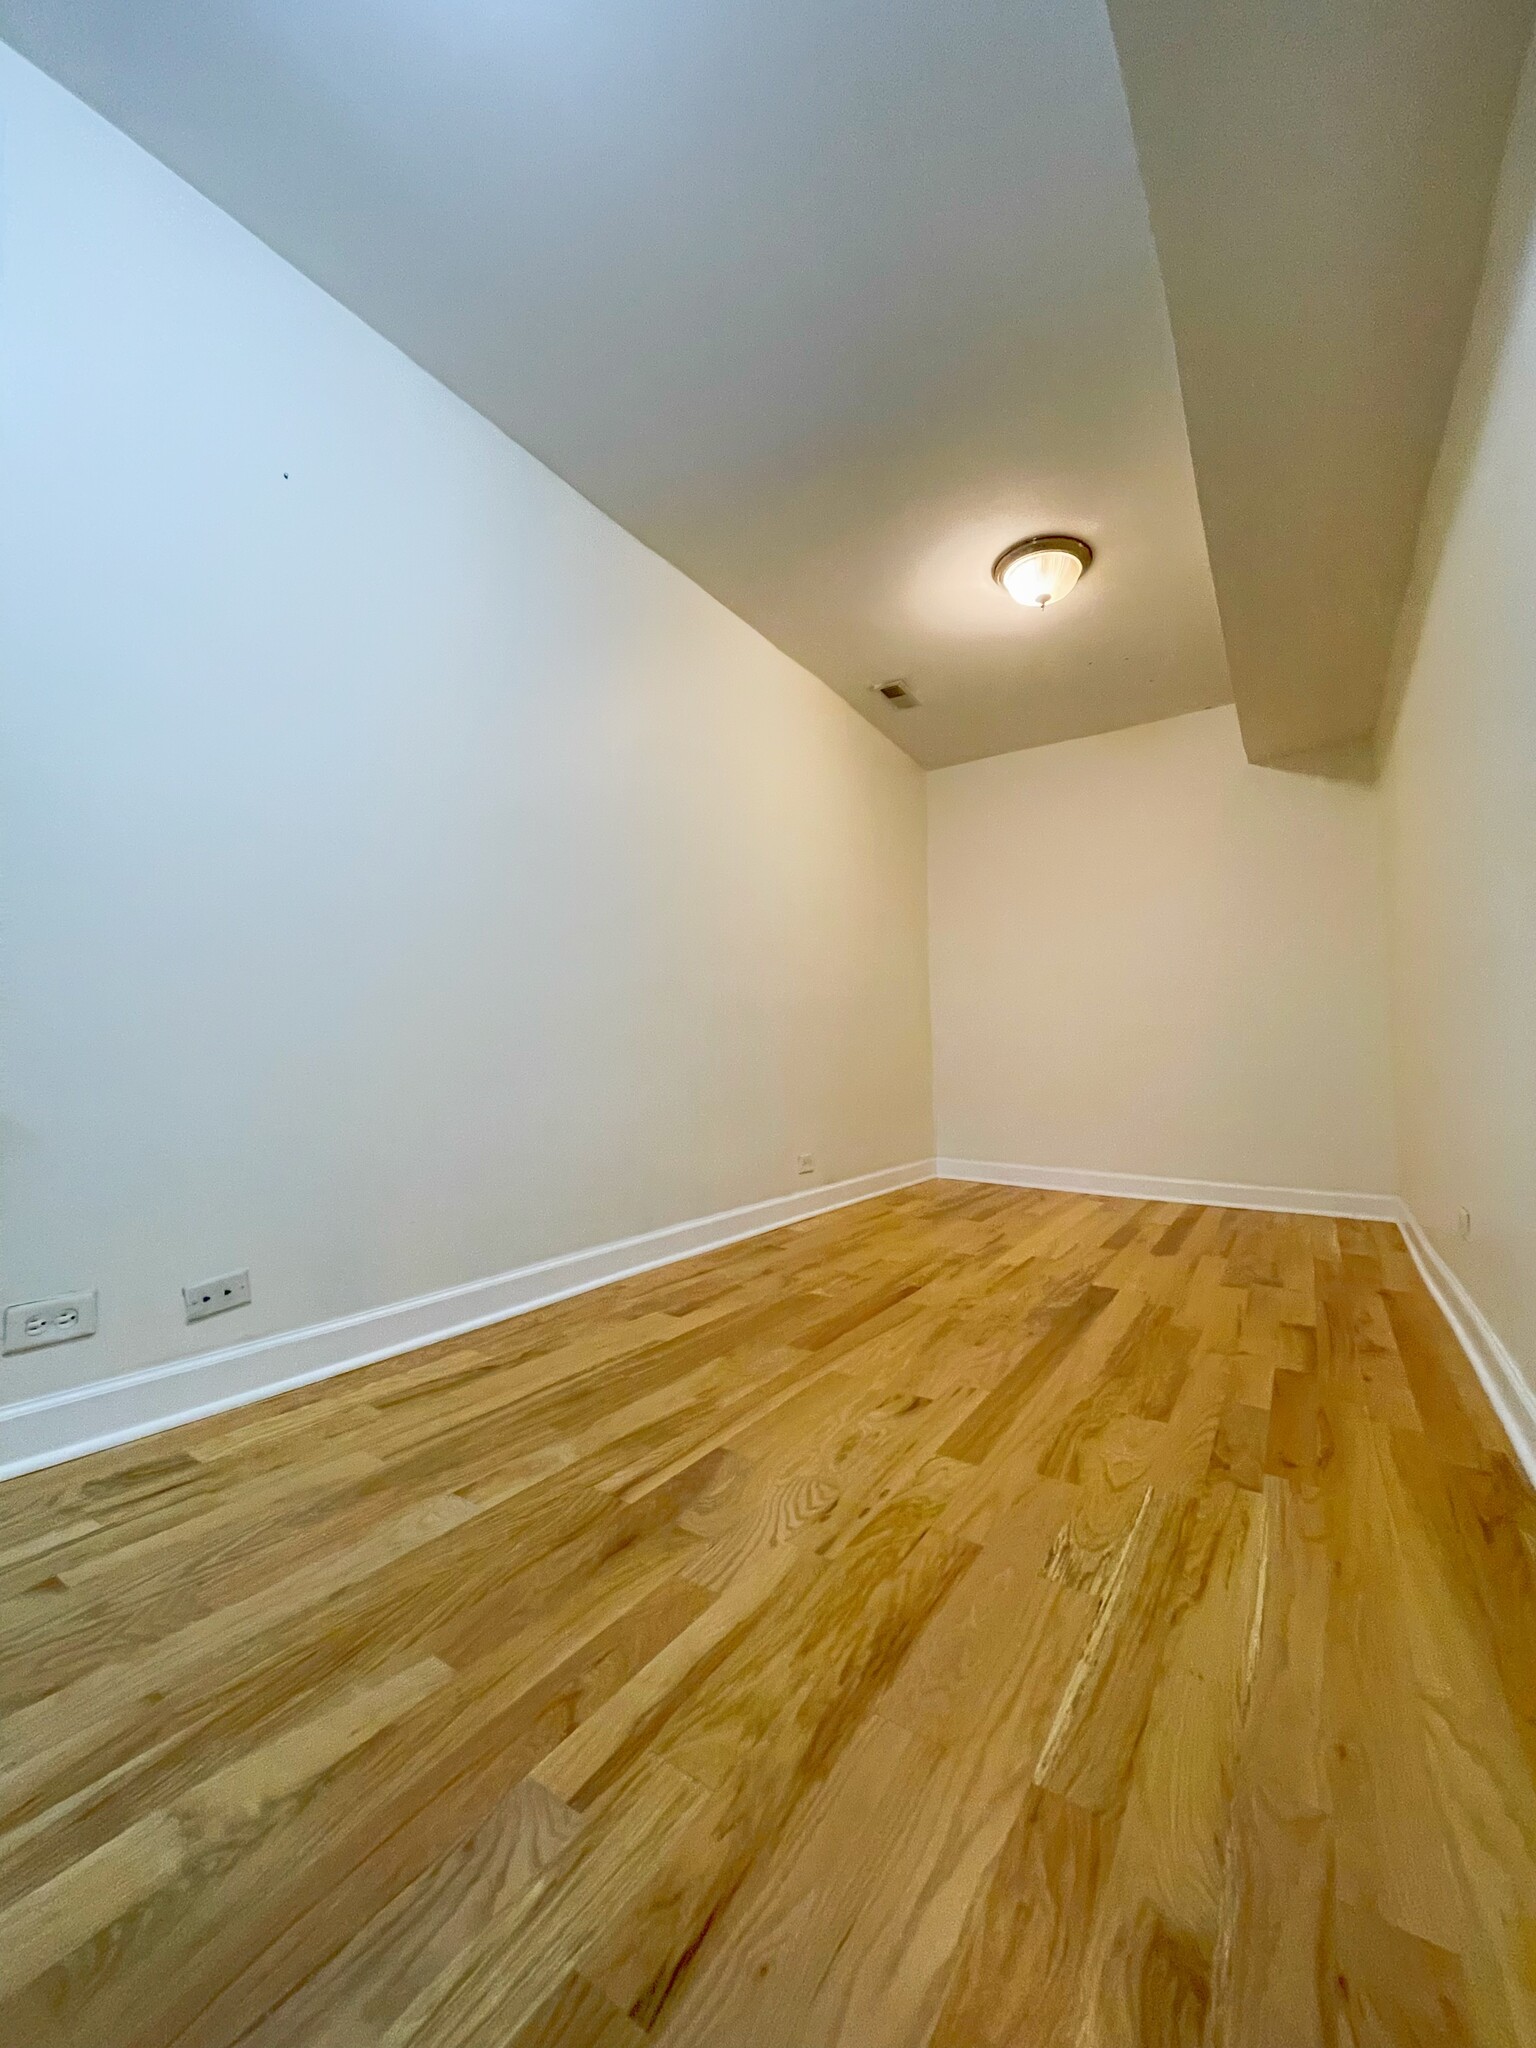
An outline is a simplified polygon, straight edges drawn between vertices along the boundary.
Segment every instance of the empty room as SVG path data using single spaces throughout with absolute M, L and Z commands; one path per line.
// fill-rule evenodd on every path
M 0 0 L 0 2048 L 1536 2048 L 1536 0 L 222 0 Z

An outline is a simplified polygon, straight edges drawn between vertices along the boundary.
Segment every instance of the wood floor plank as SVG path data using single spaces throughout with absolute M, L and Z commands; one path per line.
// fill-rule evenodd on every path
M 601 1940 L 582 1966 L 619 2008 L 650 2030 L 685 1989 L 706 1937 L 717 1927 L 760 1856 L 772 1855 L 806 1794 L 824 1777 L 884 1692 L 927 1619 L 976 1556 L 972 1547 L 927 1531 L 924 1518 L 897 1506 L 844 1558 L 824 1563 L 801 1599 L 798 1582 L 788 1578 L 752 1633 L 656 1735 L 656 1750 L 692 1780 L 713 1787 L 714 1796 L 618 1927 Z M 835 1659 L 823 1654 L 829 1639 L 838 1645 Z
M 1211 1996 L 1223 1887 L 1223 1855 L 1234 1768 L 1250 1694 L 1267 1570 L 1267 1516 L 1262 1496 L 1217 1481 L 1212 1496 L 1220 1521 L 1199 1582 L 1169 1636 L 1118 1812 L 1115 1843 L 1084 1954 L 1079 2025 L 1082 2035 L 1106 2045 L 1203 2040 Z
M 500 2048 L 511 2032 L 534 2021 L 582 1961 L 596 1929 L 627 1922 L 635 1900 L 706 1801 L 704 1790 L 659 1758 L 646 1758 L 641 1768 L 597 1810 L 553 1870 L 469 1941 L 381 2037 L 382 2048 Z
M 933 2029 L 973 1901 L 984 1886 L 1023 1801 L 1054 1700 L 1092 1618 L 1090 1601 L 1043 1578 L 1040 1569 L 1068 1501 L 1069 1488 L 1048 1485 L 955 1584 L 893 1682 L 824 1782 L 796 1813 L 773 1855 L 758 1861 L 711 1940 L 711 1954 L 655 2030 L 670 2045 L 742 2039 L 767 2048 L 805 2048 L 837 2042 L 921 2043 Z
M 565 1851 L 584 1825 L 581 1817 L 530 1778 L 521 1778 L 468 1836 L 388 1902 L 337 1953 L 245 2036 L 248 2048 L 334 2048 L 380 2035 L 448 1968 L 463 1948 L 524 1897 Z
M 23 2048 L 893 2048 L 1536 2044 L 1536 1494 L 1393 1226 L 936 1181 L 801 1223 L 261 1404 L 0 1487 L 0 2041 Z
M 944 1455 L 980 1465 L 996 1445 L 1032 1389 L 1051 1371 L 1115 1297 L 1114 1291 L 1089 1284 L 1050 1316 L 1044 1330 L 1024 1351 L 996 1388 L 941 1448 Z
M 1264 1480 L 1264 1567 L 1251 1650 L 1248 1708 L 1238 1738 L 1222 1853 L 1222 1884 L 1206 2027 L 1213 2048 L 1246 2048 L 1246 2044 L 1294 2044 L 1294 2048 L 1333 2048 L 1339 2000 L 1331 1969 L 1335 1863 L 1331 1799 L 1325 1745 L 1325 1662 L 1332 1572 L 1319 1509 L 1282 1478 Z
M 617 2011 L 579 1972 L 573 1972 L 508 2041 L 507 2048 L 640 2048 L 649 2037 Z

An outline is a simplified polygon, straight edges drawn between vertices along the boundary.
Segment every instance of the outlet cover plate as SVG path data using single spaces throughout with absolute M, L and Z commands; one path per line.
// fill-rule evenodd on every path
M 187 1323 L 192 1323 L 251 1303 L 251 1287 L 248 1269 L 186 1286 L 182 1289 Z
M 98 1311 L 96 1290 L 91 1290 L 37 1301 L 10 1305 L 5 1309 L 0 1350 L 6 1355 L 77 1340 L 96 1333 Z

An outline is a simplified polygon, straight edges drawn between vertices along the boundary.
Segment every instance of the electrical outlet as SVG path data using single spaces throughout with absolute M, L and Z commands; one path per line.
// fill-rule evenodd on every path
M 251 1289 L 248 1271 L 241 1271 L 182 1288 L 187 1322 L 191 1323 L 251 1303 Z
M 803 1152 L 797 1155 L 797 1175 L 806 1176 L 813 1174 L 815 1170 L 815 1163 L 814 1156 L 808 1152 Z
M 10 1305 L 5 1310 L 0 1348 L 6 1355 L 71 1341 L 94 1334 L 97 1329 L 97 1294 L 94 1290 L 39 1301 Z
M 1464 1240 L 1470 1239 L 1472 1235 L 1472 1217 L 1469 1209 L 1462 1207 L 1457 1211 L 1457 1235 Z

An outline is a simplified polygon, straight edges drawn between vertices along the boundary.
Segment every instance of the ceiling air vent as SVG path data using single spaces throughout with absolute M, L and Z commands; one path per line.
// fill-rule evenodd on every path
M 916 708 L 919 701 L 908 687 L 904 680 L 894 679 L 873 686 L 875 693 L 894 707 L 900 709 Z

